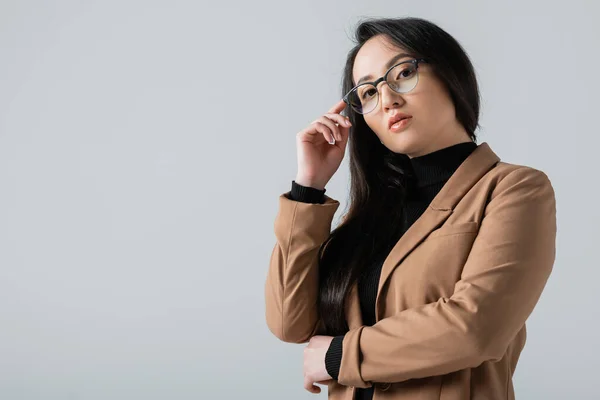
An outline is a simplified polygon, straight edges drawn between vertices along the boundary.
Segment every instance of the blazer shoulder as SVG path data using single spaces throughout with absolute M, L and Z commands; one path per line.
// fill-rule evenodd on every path
M 549 176 L 542 170 L 529 166 L 503 162 L 500 162 L 489 172 L 493 174 L 490 178 L 491 186 L 491 194 L 490 199 L 495 197 L 501 193 L 512 194 L 528 193 L 533 194 L 534 192 L 542 193 L 554 197 L 555 191 Z
M 490 172 L 492 176 L 498 183 L 506 179 L 536 179 L 550 183 L 550 178 L 544 171 L 530 166 L 500 161 L 496 165 Z

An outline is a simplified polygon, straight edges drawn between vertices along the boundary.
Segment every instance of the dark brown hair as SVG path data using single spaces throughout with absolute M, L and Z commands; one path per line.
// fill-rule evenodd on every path
M 384 261 L 376 258 L 376 254 L 383 258 L 392 248 L 381 248 L 390 242 L 390 237 L 398 237 L 401 224 L 403 201 L 409 188 L 406 181 L 409 159 L 406 155 L 394 153 L 387 149 L 365 122 L 364 117 L 347 107 L 345 111 L 352 123 L 349 142 L 350 182 L 349 208 L 341 224 L 332 231 L 329 237 L 322 245 L 319 252 L 320 285 L 318 303 L 319 311 L 328 335 L 340 335 L 348 331 L 344 310 L 345 300 L 352 285 L 361 274 L 372 265 Z M 382 35 L 417 58 L 425 58 L 437 77 L 445 84 L 455 107 L 457 119 L 475 142 L 476 136 L 475 131 L 478 127 L 480 102 L 478 86 L 474 69 L 465 51 L 455 39 L 434 23 L 417 17 L 368 19 L 359 23 L 355 31 L 355 45 L 349 52 L 343 74 L 342 95 L 353 88 L 352 71 L 356 55 L 365 42 L 375 36 Z

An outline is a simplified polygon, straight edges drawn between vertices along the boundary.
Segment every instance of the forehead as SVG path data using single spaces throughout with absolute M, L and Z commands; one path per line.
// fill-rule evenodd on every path
M 401 53 L 409 53 L 404 49 L 398 46 L 383 36 L 379 35 L 372 38 L 365 42 L 358 52 L 355 58 L 352 75 L 354 84 L 356 84 L 362 77 L 370 75 L 373 80 L 383 75 L 387 69 L 386 65 L 391 58 Z M 402 61 L 401 58 L 398 62 Z

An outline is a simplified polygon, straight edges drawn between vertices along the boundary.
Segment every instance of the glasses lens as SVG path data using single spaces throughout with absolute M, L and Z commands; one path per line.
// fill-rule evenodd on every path
M 391 70 L 387 76 L 387 83 L 391 89 L 398 93 L 406 93 L 412 90 L 417 85 L 418 79 L 418 73 L 417 68 L 413 62 L 406 62 L 398 65 Z M 348 97 L 349 102 L 352 108 L 357 112 L 361 114 L 365 114 L 374 110 L 378 103 L 378 98 L 379 94 L 377 88 L 373 85 L 369 83 L 365 83 L 352 90 Z
M 375 86 L 367 83 L 359 86 L 352 90 L 348 97 L 349 102 L 353 109 L 357 112 L 361 114 L 365 114 L 371 111 L 376 107 L 378 100 L 378 94 L 377 90 Z
M 402 63 L 392 69 L 389 73 L 387 78 L 388 84 L 391 89 L 399 93 L 404 93 L 408 92 L 413 89 L 416 85 L 418 80 L 418 75 L 416 66 L 412 63 Z

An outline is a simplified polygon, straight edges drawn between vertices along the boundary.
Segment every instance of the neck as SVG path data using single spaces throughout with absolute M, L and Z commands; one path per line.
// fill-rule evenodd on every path
M 472 142 L 471 138 L 463 126 L 456 121 L 451 133 L 449 132 L 445 132 L 436 136 L 436 139 L 427 144 L 423 148 L 410 153 L 405 153 L 410 159 L 428 154 L 458 144 Z

